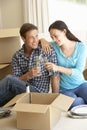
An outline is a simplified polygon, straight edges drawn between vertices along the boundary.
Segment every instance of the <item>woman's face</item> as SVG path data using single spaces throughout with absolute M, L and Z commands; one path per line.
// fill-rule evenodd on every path
M 58 46 L 64 45 L 63 44 L 65 40 L 66 34 L 66 30 L 62 31 L 57 29 L 51 29 L 50 31 L 50 35 L 54 42 L 55 42 L 59 45 Z

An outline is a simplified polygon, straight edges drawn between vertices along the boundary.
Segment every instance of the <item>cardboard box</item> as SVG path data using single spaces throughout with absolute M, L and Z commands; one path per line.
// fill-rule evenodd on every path
M 0 37 L 0 63 L 11 63 L 13 54 L 18 50 L 22 47 L 21 46 L 20 37 L 12 37 L 10 38 L 6 37 L 8 38 L 3 38 L 1 39 Z
M 8 29 L 0 29 L 0 38 L 13 37 L 20 36 L 19 33 L 19 28 L 10 28 Z
M 0 30 L 0 63 L 11 63 L 13 54 L 18 50 L 21 48 L 21 40 L 19 34 L 19 28 L 14 28 L 12 29 L 6 29 Z
M 11 64 L 0 64 L 0 79 L 4 78 L 5 76 L 12 73 Z
M 53 127 L 58 121 L 60 117 L 61 111 L 62 110 L 67 111 L 74 99 L 69 97 L 62 94 L 58 94 L 44 93 L 24 93 L 26 94 L 17 95 L 20 97 L 17 97 L 17 96 L 13 99 L 7 104 L 6 103 L 5 107 L 11 105 L 12 103 L 14 104 L 17 99 L 17 102 L 15 106 L 14 105 L 13 110 L 17 112 L 17 128 L 22 129 L 39 130 L 51 130 Z

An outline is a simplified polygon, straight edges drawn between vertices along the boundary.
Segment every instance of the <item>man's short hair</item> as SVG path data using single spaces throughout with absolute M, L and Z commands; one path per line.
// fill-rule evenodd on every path
M 26 35 L 26 32 L 33 30 L 38 30 L 37 26 L 34 25 L 30 23 L 25 23 L 21 26 L 20 31 L 20 36 L 24 37 L 25 39 Z

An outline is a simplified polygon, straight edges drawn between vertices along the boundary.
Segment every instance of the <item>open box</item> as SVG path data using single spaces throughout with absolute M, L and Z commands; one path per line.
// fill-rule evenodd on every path
M 58 94 L 54 93 L 56 94 L 46 93 L 26 93 L 18 95 L 14 98 L 7 104 L 4 106 L 6 107 L 15 103 L 16 101 L 16 105 L 13 108 L 13 110 L 17 112 L 17 128 L 22 129 L 39 130 L 52 130 L 53 127 L 58 121 L 62 110 L 67 111 L 70 106 L 74 100 L 73 98 L 66 96 L 62 94 Z

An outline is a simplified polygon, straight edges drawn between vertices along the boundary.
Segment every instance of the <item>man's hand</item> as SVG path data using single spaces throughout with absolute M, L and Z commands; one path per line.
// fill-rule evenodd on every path
M 29 77 L 31 78 L 39 76 L 41 76 L 41 68 L 39 67 L 35 67 L 31 69 L 28 73 Z
M 27 81 L 29 79 L 39 76 L 41 76 L 41 68 L 39 67 L 35 67 L 33 68 L 18 78 L 25 81 Z

